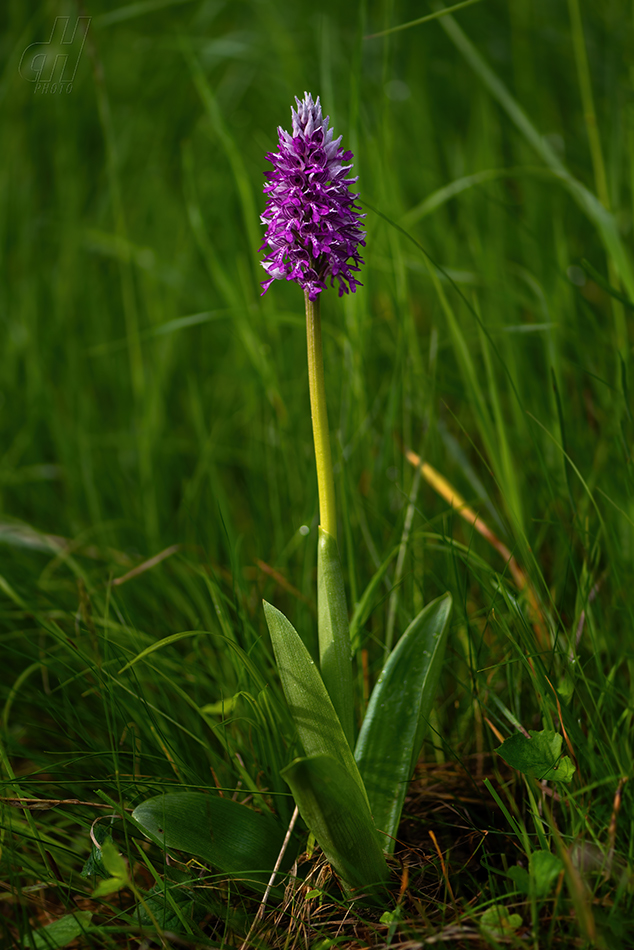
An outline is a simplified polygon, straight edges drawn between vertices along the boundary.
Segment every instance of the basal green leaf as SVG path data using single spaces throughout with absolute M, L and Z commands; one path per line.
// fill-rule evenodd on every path
M 302 816 L 330 863 L 348 888 L 371 891 L 389 877 L 389 871 L 382 852 L 382 843 L 373 823 L 367 802 L 357 784 L 338 760 L 331 756 L 322 754 L 294 760 L 281 774 L 290 786 Z
M 336 539 L 320 526 L 318 549 L 318 627 L 321 676 L 331 699 L 351 748 L 354 744 L 353 694 L 350 633 L 342 571 Z
M 384 848 L 387 853 L 392 853 L 407 788 L 419 755 L 441 672 L 452 604 L 451 594 L 446 594 L 425 607 L 409 626 L 395 647 L 373 690 L 361 731 L 356 744 L 355 755 L 369 798 L 371 811 L 377 828 L 386 834 Z
M 507 764 L 536 779 L 570 783 L 575 771 L 575 767 L 569 757 L 561 755 L 562 736 L 551 730 L 544 730 L 540 732 L 530 731 L 530 739 L 519 732 L 511 736 L 496 750 Z
M 165 849 L 173 849 L 198 857 L 220 871 L 256 884 L 265 884 L 277 860 L 286 832 L 271 815 L 256 812 L 229 799 L 193 792 L 178 792 L 148 799 L 134 809 L 133 816 L 145 833 Z M 283 867 L 287 868 L 293 861 L 296 852 L 291 845 L 286 852 Z
M 91 923 L 92 915 L 91 911 L 79 911 L 79 912 L 62 917 L 52 923 L 33 932 L 32 938 L 25 938 L 23 946 L 32 950 L 51 950 L 51 948 L 62 948 L 86 932 Z
M 264 610 L 285 695 L 306 755 L 311 756 L 324 754 L 333 756 L 356 782 L 367 802 L 366 791 L 354 757 L 340 721 L 318 670 L 299 635 L 287 618 L 273 606 L 264 601 Z

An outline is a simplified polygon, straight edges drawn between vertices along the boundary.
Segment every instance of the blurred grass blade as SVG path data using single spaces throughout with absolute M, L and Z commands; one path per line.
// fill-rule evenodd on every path
M 426 257 L 426 266 L 446 318 L 459 364 L 464 377 L 468 384 L 478 423 L 479 431 L 496 478 L 501 486 L 505 504 L 520 534 L 524 533 L 523 501 L 517 480 L 517 474 L 504 452 L 505 440 L 500 440 L 499 430 L 495 425 L 482 384 L 483 378 L 474 356 L 473 348 L 468 340 L 440 279 L 437 267 Z
M 322 678 L 339 719 L 351 749 L 354 745 L 353 693 L 350 636 L 346 600 L 340 559 L 336 539 L 320 526 L 318 548 L 318 622 L 320 665 Z
M 334 869 L 350 888 L 371 890 L 389 877 L 389 870 L 383 856 L 380 837 L 373 823 L 367 802 L 356 783 L 345 768 L 332 756 L 323 754 L 297 759 L 281 772 L 282 776 L 290 786 L 302 816 Z
M 186 3 L 192 2 L 192 0 L 136 0 L 138 1 L 117 8 L 93 18 L 95 25 L 102 27 L 109 26 L 130 20 L 138 17 L 145 16 L 150 13 L 166 7 L 177 6 Z
M 117 674 L 119 676 L 134 665 L 159 650 L 183 639 L 191 637 L 207 636 L 218 637 L 229 650 L 236 655 L 240 666 L 247 670 L 258 687 L 263 690 L 266 686 L 266 681 L 257 665 L 243 649 L 232 639 L 216 632 L 203 630 L 192 630 L 181 632 L 171 635 L 153 643 L 138 654 L 121 668 Z
M 479 0 L 460 0 L 462 1 L 446 9 L 440 9 L 433 13 L 384 30 L 364 37 L 366 40 L 384 37 L 393 33 L 411 28 L 458 11 L 481 1 Z
M 262 242 L 262 236 L 259 226 L 259 214 L 253 193 L 252 178 L 247 169 L 241 152 L 224 121 L 215 96 L 199 61 L 186 38 L 181 36 L 181 48 L 213 130 L 219 138 L 231 167 L 240 200 L 244 228 L 250 250 L 253 267 L 254 284 L 257 288 L 260 275 L 255 255 Z
M 395 647 L 373 690 L 364 722 L 356 744 L 355 756 L 369 797 L 371 811 L 377 828 L 386 834 L 385 851 L 390 854 L 393 850 L 404 800 L 419 754 L 441 673 L 452 605 L 451 595 L 447 593 L 426 606 L 409 626 Z
M 503 179 L 510 179 L 525 174 L 542 175 L 550 176 L 550 172 L 539 166 L 519 166 L 505 168 L 487 169 L 455 179 L 448 184 L 436 190 L 430 194 L 418 204 L 405 213 L 399 220 L 399 224 L 406 230 L 422 219 L 445 205 L 452 199 L 466 191 L 482 184 Z
M 597 121 L 589 66 L 579 4 L 579 0 L 568 0 L 573 46 L 575 53 L 583 111 L 593 167 L 596 188 L 599 199 L 606 208 L 610 211 L 610 201 L 606 170 Z
M 287 618 L 277 609 L 265 601 L 264 610 L 283 687 L 289 707 L 305 752 L 308 756 L 326 754 L 336 759 L 357 784 L 367 804 L 368 798 L 356 762 L 340 721 L 318 670 L 299 635 Z
M 350 632 L 351 648 L 354 655 L 361 645 L 361 638 L 360 631 L 370 615 L 376 590 L 385 575 L 387 569 L 399 550 L 397 545 L 390 553 L 375 573 L 367 586 L 355 608 L 350 624 Z
M 192 147 L 190 143 L 184 143 L 182 150 L 182 160 L 185 198 L 190 225 L 201 254 L 205 262 L 211 281 L 218 290 L 230 310 L 246 352 L 261 379 L 271 403 L 279 410 L 283 408 L 274 368 L 263 349 L 262 342 L 253 326 L 253 312 L 248 313 L 243 291 L 245 287 L 235 274 L 227 270 L 217 252 L 202 211 L 197 187 Z M 254 250 L 259 245 L 253 244 Z
M 630 310 L 634 310 L 634 303 L 629 298 L 622 294 L 615 288 L 584 258 L 581 261 L 582 267 L 595 282 L 612 297 L 617 300 Z
M 627 289 L 628 296 L 634 299 L 634 271 L 620 237 L 615 217 L 604 208 L 599 199 L 568 171 L 546 139 L 540 134 L 505 85 L 487 64 L 463 31 L 451 16 L 440 18 L 439 23 L 491 94 L 499 103 L 526 139 L 567 188 L 569 192 L 600 233 L 606 251 L 612 258 L 619 274 Z
M 132 815 L 145 834 L 165 849 L 174 849 L 202 859 L 220 871 L 260 887 L 266 884 L 277 859 L 285 837 L 285 829 L 270 815 L 256 812 L 230 799 L 193 792 L 178 792 L 148 799 L 137 806 Z M 283 867 L 289 867 L 296 854 L 291 847 L 285 854 Z

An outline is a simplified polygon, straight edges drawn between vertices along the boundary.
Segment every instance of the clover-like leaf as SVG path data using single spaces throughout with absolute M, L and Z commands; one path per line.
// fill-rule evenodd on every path
M 531 731 L 530 738 L 518 733 L 510 737 L 496 750 L 507 763 L 518 770 L 539 780 L 544 780 L 569 783 L 575 773 L 575 767 L 570 758 L 561 754 L 562 746 L 562 736 L 551 730 L 543 730 L 539 732 Z
M 507 937 L 513 934 L 518 928 L 522 926 L 522 917 L 518 914 L 511 914 L 505 906 L 496 904 L 488 908 L 482 915 L 480 919 L 480 924 L 483 931 L 490 934 L 493 938 Z

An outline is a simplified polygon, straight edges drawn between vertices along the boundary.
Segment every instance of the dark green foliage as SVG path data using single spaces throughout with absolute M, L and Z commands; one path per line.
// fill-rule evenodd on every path
M 284 841 L 285 831 L 270 814 L 258 813 L 229 799 L 199 793 L 175 792 L 168 795 L 154 797 L 143 802 L 133 811 L 133 817 L 145 833 L 166 850 L 174 849 L 197 857 L 219 871 L 250 883 L 266 884 L 275 865 Z M 286 871 L 295 857 L 298 848 L 292 841 L 286 852 L 281 868 Z
M 96 825 L 93 834 L 94 839 L 89 856 L 81 871 L 81 877 L 108 879 L 109 873 L 104 866 L 101 847 L 107 842 L 112 844 L 113 840 L 109 830 L 103 825 Z
M 141 926 L 152 927 L 157 923 L 164 930 L 178 931 L 183 917 L 195 924 L 200 923 L 208 913 L 222 914 L 222 905 L 211 897 L 210 890 L 199 883 L 193 875 L 184 873 L 174 868 L 166 867 L 163 880 L 157 882 L 147 895 L 144 902 L 136 911 L 136 919 Z M 179 914 L 172 904 L 177 903 Z
M 563 737 L 549 729 L 538 732 L 531 730 L 528 737 L 518 733 L 511 736 L 496 750 L 507 763 L 520 771 L 541 781 L 571 782 L 575 769 L 569 757 L 562 754 Z

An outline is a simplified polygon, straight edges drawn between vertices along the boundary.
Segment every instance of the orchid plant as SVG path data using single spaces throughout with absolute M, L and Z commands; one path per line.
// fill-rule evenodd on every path
M 261 220 L 266 225 L 263 294 L 276 279 L 298 282 L 305 295 L 309 386 L 319 494 L 318 603 L 319 669 L 299 634 L 281 611 L 265 601 L 264 609 L 283 689 L 304 753 L 280 772 L 290 788 L 302 818 L 350 895 L 376 892 L 390 877 L 386 857 L 393 853 L 406 791 L 418 759 L 440 674 L 452 606 L 449 592 L 426 606 L 409 625 L 388 658 L 374 688 L 357 736 L 353 682 L 353 656 L 343 574 L 338 550 L 335 493 L 328 424 L 320 322 L 320 295 L 337 282 L 339 297 L 362 286 L 356 276 L 363 262 L 359 248 L 366 245 L 361 212 L 351 187 L 358 179 L 350 176 L 352 153 L 343 149 L 322 114 L 320 101 L 307 93 L 292 111 L 292 134 L 280 128 L 278 150 L 267 155 L 273 166 L 264 189 L 268 201 Z M 143 830 L 165 846 L 191 851 L 230 873 L 242 877 L 250 869 L 272 867 L 272 856 L 284 833 L 266 816 L 235 817 L 244 829 L 239 850 L 218 829 L 232 827 L 228 813 L 233 802 L 193 793 L 180 793 L 147 800 L 133 812 Z M 209 827 L 214 844 L 201 842 L 200 827 Z

